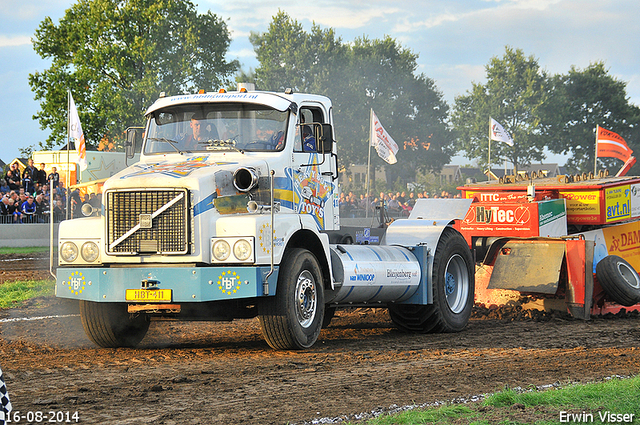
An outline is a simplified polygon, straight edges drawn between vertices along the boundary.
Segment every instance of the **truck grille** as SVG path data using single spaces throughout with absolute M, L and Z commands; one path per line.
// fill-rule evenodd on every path
M 107 252 L 111 254 L 131 254 L 146 253 L 183 254 L 188 252 L 188 192 L 183 189 L 172 189 L 154 190 L 139 189 L 123 191 L 107 191 L 106 196 L 107 232 Z

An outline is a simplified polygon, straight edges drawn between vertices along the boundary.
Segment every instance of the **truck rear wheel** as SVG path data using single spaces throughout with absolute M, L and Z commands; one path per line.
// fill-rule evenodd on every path
M 640 303 L 640 278 L 638 274 L 628 262 L 619 256 L 613 255 L 609 255 L 600 260 L 596 266 L 596 277 L 604 290 L 611 300 L 624 306 L 631 306 Z
M 80 312 L 82 324 L 86 334 L 92 342 L 103 348 L 130 347 L 136 347 L 147 333 L 150 323 L 148 319 L 145 315 L 139 315 L 135 316 L 127 312 L 127 305 L 120 303 L 102 303 L 80 300 Z
M 263 335 L 266 341 L 272 348 L 281 350 L 310 348 L 316 341 L 322 328 L 324 312 L 324 297 L 322 285 L 322 273 L 316 257 L 306 249 L 294 248 L 287 252 L 279 269 L 278 283 L 275 297 L 264 299 L 260 305 L 259 318 Z
M 395 304 L 389 306 L 390 317 L 396 326 L 405 331 L 426 333 L 431 332 L 459 332 L 467 325 L 474 302 L 474 292 L 475 280 L 473 259 L 470 250 L 463 237 L 455 229 L 446 227 L 439 240 L 434 257 L 432 277 L 433 293 L 433 304 L 424 305 L 406 304 Z

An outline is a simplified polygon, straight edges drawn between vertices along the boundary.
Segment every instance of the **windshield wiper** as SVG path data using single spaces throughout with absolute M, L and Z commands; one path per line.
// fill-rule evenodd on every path
M 240 149 L 235 146 L 236 141 L 232 139 L 226 140 L 218 140 L 220 139 L 211 140 L 211 139 L 203 142 L 198 142 L 199 145 L 206 145 L 207 150 L 212 149 L 210 150 L 225 149 L 231 149 L 244 154 L 244 150 Z
M 165 138 L 155 138 L 151 137 L 147 139 L 153 141 L 165 142 L 169 144 L 174 150 L 182 155 L 185 155 L 183 154 L 185 153 L 176 147 L 177 141 Z

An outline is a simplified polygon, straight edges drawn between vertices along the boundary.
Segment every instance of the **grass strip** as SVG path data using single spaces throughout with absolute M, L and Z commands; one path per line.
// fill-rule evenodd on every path
M 47 252 L 49 251 L 49 247 L 0 247 L 0 255 L 15 254 L 27 254 Z
M 11 281 L 0 284 L 0 308 L 10 308 L 19 306 L 20 303 L 32 298 L 44 296 L 54 296 L 54 282 L 50 280 L 27 280 L 25 281 Z
M 393 415 L 384 415 L 367 421 L 367 425 L 381 425 L 454 424 L 474 425 L 497 424 L 517 425 L 522 424 L 535 424 L 539 425 L 569 423 L 631 423 L 636 424 L 640 423 L 640 377 L 625 379 L 613 378 L 599 383 L 583 384 L 572 384 L 563 388 L 539 391 L 535 389 L 526 392 L 509 389 L 487 396 L 483 402 L 464 404 L 449 405 L 425 410 L 411 410 Z

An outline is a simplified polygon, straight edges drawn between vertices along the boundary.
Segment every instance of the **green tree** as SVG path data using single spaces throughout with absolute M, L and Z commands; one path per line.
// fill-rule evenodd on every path
M 549 148 L 552 152 L 572 155 L 566 164 L 571 172 L 588 172 L 594 170 L 595 132 L 597 124 L 621 135 L 636 152 L 640 147 L 638 128 L 638 107 L 630 104 L 626 92 L 626 83 L 611 76 L 602 62 L 596 62 L 581 70 L 573 66 L 568 73 L 555 75 L 552 79 L 551 97 L 545 108 L 546 115 L 545 120 Z M 622 163 L 618 159 L 600 158 L 599 163 L 610 168 L 620 167 Z
M 42 58 L 51 60 L 51 68 L 29 75 L 29 83 L 42 109 L 35 115 L 43 129 L 49 128 L 52 132 L 42 148 L 50 148 L 66 140 L 66 128 L 67 90 L 71 91 L 78 109 L 87 144 L 95 146 L 104 137 L 117 142 L 122 140 L 124 131 L 128 126 L 141 124 L 145 110 L 163 91 L 170 95 L 202 89 L 217 88 L 228 83 L 239 64 L 225 58 L 231 40 L 225 21 L 210 12 L 200 15 L 190 1 L 172 0 L 78 0 L 66 13 L 57 25 L 48 17 L 41 22 L 33 38 L 34 49 Z
M 506 47 L 503 58 L 493 57 L 486 66 L 487 80 L 486 84 L 474 83 L 471 91 L 465 95 L 456 97 L 452 120 L 457 137 L 457 145 L 469 159 L 477 159 L 480 164 L 487 164 L 489 141 L 489 122 L 492 117 L 501 124 L 514 140 L 514 147 L 501 142 L 492 141 L 491 146 L 491 164 L 499 164 L 505 159 L 513 163 L 516 170 L 519 165 L 527 165 L 534 161 L 541 161 L 544 157 L 543 150 L 545 142 L 542 123 L 543 107 L 548 97 L 548 78 L 545 72 L 540 69 L 538 62 L 533 56 L 525 57 L 523 50 Z
M 256 86 L 262 89 L 280 91 L 288 87 L 298 91 L 328 95 L 332 99 L 341 163 L 348 169 L 349 163 L 362 164 L 367 162 L 370 109 L 374 110 L 385 128 L 399 144 L 398 164 L 386 168 L 423 169 L 439 169 L 448 162 L 453 152 L 452 137 L 447 124 L 448 106 L 432 80 L 421 74 L 417 74 L 417 55 L 400 45 L 390 37 L 372 40 L 366 37 L 358 38 L 351 43 L 344 43 L 332 29 L 323 29 L 314 24 L 308 33 L 299 23 L 280 10 L 265 33 L 252 33 L 250 38 L 260 64 L 255 71 Z M 387 165 L 372 152 L 372 165 L 377 166 Z
M 384 127 L 399 145 L 398 164 L 386 167 L 392 182 L 399 175 L 405 180 L 402 170 L 440 170 L 454 153 L 453 138 L 447 123 L 449 108 L 434 81 L 423 74 L 417 74 L 417 55 L 401 46 L 389 36 L 382 39 L 357 38 L 351 46 L 348 72 L 342 77 L 350 82 L 349 91 L 335 94 L 337 100 L 336 113 L 336 125 L 341 125 L 344 140 L 343 149 L 352 162 L 364 162 L 369 135 L 369 110 L 373 109 Z M 373 151 L 372 163 L 379 166 L 385 164 Z
M 291 19 L 285 12 L 280 11 L 273 18 L 266 33 L 251 33 L 250 40 L 254 47 L 259 64 L 255 71 L 256 84 L 262 89 L 277 91 L 282 91 L 287 87 L 299 92 L 315 90 L 321 90 L 327 79 L 339 75 L 340 63 L 345 61 L 347 49 L 332 29 L 322 29 L 314 23 L 310 33 L 305 32 L 301 24 L 295 20 Z

